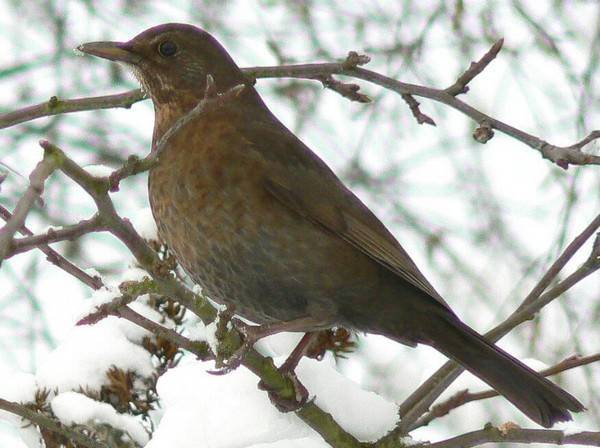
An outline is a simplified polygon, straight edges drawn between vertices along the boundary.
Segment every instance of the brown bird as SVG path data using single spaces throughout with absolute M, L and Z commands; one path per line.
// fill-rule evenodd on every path
M 236 313 L 260 324 L 285 323 L 278 327 L 293 331 L 311 331 L 339 326 L 382 335 L 407 345 L 427 344 L 451 358 L 490 385 L 534 421 L 545 427 L 571 419 L 570 411 L 583 411 L 582 403 L 464 324 L 426 279 L 404 249 L 375 215 L 342 183 L 332 170 L 269 111 L 263 100 L 224 48 L 209 33 L 187 24 L 164 24 L 147 30 L 127 42 L 95 42 L 79 46 L 80 51 L 130 65 L 155 107 L 154 146 L 171 126 L 202 101 L 212 79 L 218 92 L 225 93 L 239 84 L 247 87 L 220 107 L 210 108 L 191 119 L 168 139 L 149 177 L 150 204 L 161 236 L 193 279 L 216 301 L 234 305 Z

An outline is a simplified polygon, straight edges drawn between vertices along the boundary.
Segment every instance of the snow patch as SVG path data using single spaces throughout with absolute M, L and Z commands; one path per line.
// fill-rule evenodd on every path
M 111 175 L 114 170 L 114 169 L 105 165 L 97 164 L 91 164 L 93 165 L 88 165 L 84 166 L 84 169 L 91 175 L 95 177 L 107 177 Z
M 224 376 L 209 375 L 206 371 L 213 369 L 213 363 L 188 360 L 167 372 L 159 379 L 157 387 L 165 412 L 147 448 L 165 448 L 175 446 L 182 448 L 205 446 L 216 448 L 238 447 L 267 448 L 299 447 L 324 448 L 328 446 L 319 435 L 292 413 L 283 414 L 276 410 L 270 402 L 267 394 L 257 388 L 258 378 L 246 369 L 238 369 Z M 342 376 L 329 363 L 303 358 L 297 370 L 298 376 L 325 412 L 330 412 L 346 431 L 363 441 L 373 441 L 386 434 L 397 423 L 397 407 L 376 394 L 363 390 L 355 383 Z
M 157 227 L 150 208 L 146 207 L 139 210 L 129 217 L 130 221 L 139 235 L 143 238 L 147 240 L 158 240 L 158 232 Z
M 148 442 L 149 436 L 140 423 L 135 417 L 128 415 L 120 414 L 109 404 L 96 401 L 80 393 L 70 391 L 59 394 L 51 401 L 51 406 L 54 413 L 63 424 L 67 425 L 78 424 L 82 425 L 92 422 L 105 423 L 122 430 L 128 434 L 136 442 L 141 445 Z
M 124 370 L 133 370 L 142 375 L 150 375 L 153 371 L 151 356 L 148 352 L 134 342 L 139 341 L 147 332 L 139 327 L 127 321 L 113 317 L 108 317 L 93 326 L 78 326 L 73 328 L 66 339 L 51 353 L 47 356 L 38 369 L 37 378 L 39 386 L 62 392 L 72 390 L 77 390 L 82 387 L 97 391 L 108 382 L 105 373 L 112 365 Z
M 202 321 L 198 321 L 195 325 L 187 327 L 187 331 L 189 339 L 193 341 L 200 341 L 207 342 L 213 353 L 217 353 L 218 341 L 216 335 L 218 320 L 218 319 L 207 325 L 205 325 Z
M 131 267 L 124 272 L 120 277 L 119 282 L 129 281 L 133 281 L 138 282 L 145 280 L 143 279 L 151 278 L 150 274 L 146 271 L 140 268 L 136 267 Z

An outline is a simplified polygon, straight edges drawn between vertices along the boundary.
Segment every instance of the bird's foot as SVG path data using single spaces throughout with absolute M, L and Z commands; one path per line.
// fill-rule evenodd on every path
M 247 324 L 238 319 L 230 317 L 230 313 L 227 321 L 221 320 L 219 325 L 225 325 L 230 321 L 243 339 L 243 342 L 227 360 L 221 359 L 217 359 L 217 364 L 218 370 L 209 372 L 216 375 L 221 375 L 226 374 L 234 370 L 241 365 L 245 356 L 258 340 L 277 333 L 285 331 L 306 331 L 305 328 L 313 328 L 316 323 L 322 323 L 311 317 L 305 317 L 288 321 L 274 322 L 257 326 Z M 288 370 L 293 370 L 304 353 L 312 337 L 305 336 L 284 364 L 289 364 Z
M 294 396 L 291 398 L 286 398 L 282 397 L 279 391 L 270 387 L 262 380 L 258 384 L 259 389 L 266 391 L 272 404 L 281 412 L 283 413 L 296 411 L 304 406 L 308 401 L 309 394 L 307 389 L 299 380 L 294 371 L 281 371 L 285 376 L 291 380 L 294 391 Z
M 238 368 L 241 364 L 248 351 L 252 348 L 256 341 L 262 337 L 260 331 L 259 332 L 260 326 L 255 326 L 249 325 L 238 319 L 228 316 L 228 318 L 224 325 L 227 325 L 230 321 L 237 332 L 243 337 L 241 344 L 226 360 L 219 356 L 217 358 L 217 370 L 212 370 L 208 372 L 214 375 L 224 375 Z
M 291 380 L 295 393 L 293 398 L 284 398 L 275 390 L 269 387 L 261 380 L 258 385 L 259 389 L 264 390 L 268 393 L 269 398 L 273 405 L 281 412 L 292 412 L 298 410 L 307 403 L 309 394 L 307 390 L 298 379 L 295 370 L 301 358 L 303 357 L 310 345 L 318 334 L 317 332 L 306 332 L 303 337 L 283 364 L 278 369 L 279 372 Z

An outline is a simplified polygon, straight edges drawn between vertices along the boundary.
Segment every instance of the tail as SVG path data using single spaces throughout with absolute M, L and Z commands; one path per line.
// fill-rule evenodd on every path
M 469 371 L 481 379 L 506 398 L 531 419 L 542 426 L 547 428 L 560 421 L 567 421 L 572 419 L 569 411 L 578 412 L 586 409 L 577 399 L 486 339 L 448 312 L 432 326 L 426 343 L 462 365 Z

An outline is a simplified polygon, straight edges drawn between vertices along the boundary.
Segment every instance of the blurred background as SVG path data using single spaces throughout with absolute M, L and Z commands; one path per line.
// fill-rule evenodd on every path
M 220 0 L 188 1 L 0 0 L 0 114 L 47 100 L 52 96 L 67 98 L 117 93 L 137 86 L 132 76 L 114 63 L 75 55 L 72 48 L 85 41 L 127 40 L 152 25 L 174 21 L 192 23 L 214 33 L 241 67 L 340 60 L 352 49 L 372 57 L 367 68 L 406 82 L 445 88 L 501 36 L 506 40 L 499 57 L 470 84 L 470 92 L 461 98 L 483 112 L 558 145 L 572 144 L 600 126 L 600 2 L 593 0 L 438 1 L 434 0 L 345 1 L 337 0 Z M 266 78 L 257 82 L 257 88 L 277 116 L 319 154 L 385 222 L 461 318 L 482 332 L 512 312 L 568 242 L 586 226 L 600 210 L 600 169 L 592 166 L 561 169 L 540 157 L 539 153 L 499 133 L 484 146 L 472 140 L 475 123 L 448 107 L 423 99 L 421 109 L 436 121 L 437 127 L 418 125 L 399 95 L 358 80 L 362 91 L 373 98 L 371 105 L 353 103 L 311 81 Z M 38 139 L 51 139 L 82 165 L 101 164 L 116 168 L 131 154 L 142 156 L 149 151 L 153 120 L 152 104 L 146 100 L 128 109 L 91 111 L 40 119 L 0 130 L 0 170 L 7 176 L 0 186 L 0 203 L 11 210 L 27 185 L 27 176 L 41 157 Z M 42 253 L 34 251 L 7 259 L 0 271 L 0 376 L 15 371 L 35 371 L 40 360 L 59 343 L 73 325 L 76 310 L 91 294 L 89 289 L 47 262 Z M 549 365 L 573 354 L 593 354 L 600 349 L 600 279 L 597 274 L 581 282 L 535 318 L 502 340 L 501 345 L 521 358 L 532 358 Z M 340 370 L 363 386 L 399 403 L 445 360 L 429 348 L 409 349 L 381 338 L 359 336 L 358 350 L 339 362 Z M 58 172 L 47 183 L 43 202 L 28 217 L 27 225 L 35 233 L 90 217 L 95 209 L 91 200 Z M 93 268 L 108 278 L 117 275 L 131 260 L 123 245 L 109 235 L 95 234 L 54 247 L 80 267 Z M 472 404 L 414 434 L 428 440 L 478 428 L 489 419 L 522 419 L 508 406 L 494 399 Z M 565 373 L 556 380 L 583 400 L 589 411 L 575 420 L 574 428 L 600 428 L 600 365 L 596 364 Z M 145 174 L 126 180 L 113 198 L 124 216 L 134 217 L 148 206 Z M 588 243 L 567 267 L 569 273 L 585 260 L 592 246 Z M 467 386 L 482 386 L 464 374 L 449 391 Z M 0 423 L 4 439 L 12 441 L 9 426 Z M 600 145 L 596 142 L 587 149 L 598 155 Z

